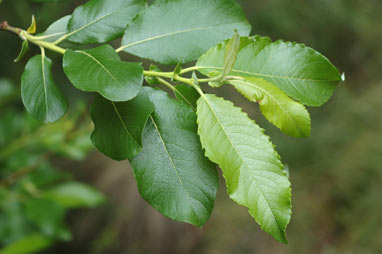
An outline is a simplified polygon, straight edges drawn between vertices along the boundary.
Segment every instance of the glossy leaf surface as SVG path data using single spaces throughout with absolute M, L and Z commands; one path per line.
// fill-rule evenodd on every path
M 216 168 L 204 155 L 197 132 L 196 115 L 191 108 L 171 98 L 164 92 L 150 88 L 151 93 L 150 98 L 155 107 L 155 111 L 149 119 L 143 134 L 143 151 L 131 161 L 141 196 L 152 206 L 164 215 L 175 220 L 190 223 L 197 226 L 202 226 L 208 219 L 213 208 L 218 182 Z
M 222 170 L 230 197 L 239 204 L 248 207 L 250 213 L 263 230 L 267 232 L 280 242 L 286 243 L 285 230 L 291 216 L 291 191 L 290 184 L 278 155 L 268 137 L 264 134 L 262 129 L 244 113 L 230 102 L 212 95 L 208 94 L 199 98 L 197 106 L 198 124 L 198 132 L 200 136 L 202 145 L 208 158 L 219 165 Z
M 21 90 L 22 100 L 26 109 L 33 117 L 42 122 L 47 123 L 51 123 L 60 119 L 67 112 L 67 103 L 54 81 L 51 70 L 52 70 L 52 63 L 50 59 L 46 57 L 42 57 L 40 54 L 30 59 L 27 64 L 21 79 Z
M 125 51 L 143 58 L 150 59 L 165 64 L 172 64 L 185 63 L 194 60 L 213 46 L 222 41 L 233 36 L 235 28 L 240 35 L 248 35 L 251 29 L 240 6 L 235 1 L 229 0 L 157 0 L 141 15 L 128 26 L 122 41 L 122 45 Z
M 141 146 L 142 134 L 146 123 L 150 115 L 154 111 L 154 107 L 149 99 L 147 93 L 142 89 L 138 96 L 131 100 L 126 102 L 113 102 L 105 99 L 98 95 L 91 109 L 91 114 L 95 127 L 92 137 L 93 144 L 97 147 L 97 149 L 106 155 L 116 160 L 125 160 L 134 157 L 142 150 Z
M 119 56 L 110 45 L 104 45 L 99 47 L 87 50 L 78 50 L 74 51 L 69 49 L 65 52 L 63 63 L 64 71 L 69 79 L 75 87 L 83 91 L 92 92 L 97 92 L 106 98 L 113 101 L 126 101 L 135 97 L 139 92 L 143 83 L 143 67 L 138 63 L 134 63 L 124 62 L 120 60 Z
M 332 65 L 328 59 L 316 51 L 301 44 L 281 41 L 272 42 L 269 38 L 261 37 L 242 37 L 239 51 L 237 56 L 237 60 L 230 74 L 235 76 L 252 77 L 262 78 L 277 86 L 295 100 L 310 106 L 319 106 L 326 102 L 332 95 L 336 86 L 341 80 L 341 76 L 337 69 Z M 226 42 L 217 46 L 209 51 L 199 59 L 197 65 L 200 69 L 200 72 L 206 75 L 210 75 L 223 70 L 224 56 Z
M 68 39 L 74 42 L 83 44 L 98 43 L 104 43 L 114 39 L 123 35 L 123 33 L 126 27 L 132 20 L 145 6 L 146 0 L 92 0 L 77 8 L 74 12 L 68 24 L 68 33 L 72 35 Z

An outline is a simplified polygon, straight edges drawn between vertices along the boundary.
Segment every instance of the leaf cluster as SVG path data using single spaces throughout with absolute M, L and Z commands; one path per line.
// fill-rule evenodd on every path
M 41 54 L 30 59 L 22 76 L 22 98 L 27 111 L 41 122 L 51 123 L 61 118 L 67 110 L 67 102 L 54 80 L 51 67 L 51 60 L 45 55 L 45 49 L 63 54 L 63 70 L 73 86 L 84 92 L 95 93 L 91 113 L 95 128 L 91 138 L 94 145 L 104 154 L 116 160 L 130 160 L 140 193 L 147 202 L 164 215 L 172 219 L 189 223 L 200 227 L 206 223 L 212 211 L 218 184 L 216 165 L 220 167 L 226 182 L 228 195 L 237 203 L 246 207 L 262 229 L 281 242 L 286 243 L 285 231 L 291 216 L 291 186 L 282 162 L 269 138 L 253 119 L 228 100 L 203 92 L 204 83 L 213 87 L 232 86 L 249 100 L 258 104 L 266 119 L 287 135 L 295 137 L 308 137 L 311 132 L 311 122 L 306 106 L 320 106 L 329 100 L 342 77 L 338 71 L 328 59 L 316 51 L 304 45 L 280 40 L 273 42 L 267 37 L 249 36 L 251 28 L 240 6 L 233 0 L 157 0 L 149 6 L 144 0 L 92 0 L 76 8 L 72 15 L 66 16 L 53 23 L 45 32 L 35 37 L 29 31 L 20 31 L 20 37 L 41 47 Z M 155 65 L 145 71 L 140 63 L 121 61 L 119 52 L 124 52 L 165 65 L 176 65 L 174 72 L 163 72 Z M 164 92 L 149 85 L 161 84 L 174 91 L 175 99 Z M 107 43 L 117 38 L 122 38 L 121 45 L 117 50 Z M 195 66 L 183 69 L 182 65 L 197 60 Z

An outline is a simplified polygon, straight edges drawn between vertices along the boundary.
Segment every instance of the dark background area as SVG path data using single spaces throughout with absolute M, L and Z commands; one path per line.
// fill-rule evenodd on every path
M 85 161 L 55 160 L 55 164 L 75 174 L 77 178 L 95 186 L 107 196 L 108 201 L 98 208 L 78 210 L 70 213 L 67 220 L 73 235 L 73 241 L 54 246 L 48 253 L 66 254 L 71 253 L 204 253 L 209 254 L 250 253 L 382 253 L 382 24 L 382 0 L 240 0 L 242 5 L 253 28 L 252 33 L 271 37 L 274 41 L 280 39 L 301 42 L 319 51 L 329 58 L 341 71 L 346 73 L 346 82 L 340 84 L 333 98 L 321 108 L 309 108 L 312 115 L 312 136 L 306 139 L 298 139 L 287 137 L 265 121 L 255 105 L 247 102 L 231 89 L 223 89 L 219 94 L 234 100 L 236 104 L 241 106 L 263 127 L 276 145 L 284 163 L 288 164 L 292 186 L 293 216 L 287 231 L 289 245 L 282 245 L 260 230 L 245 208 L 238 206 L 227 197 L 222 177 L 214 211 L 208 223 L 201 229 L 167 219 L 150 207 L 140 197 L 128 162 L 114 162 L 94 150 Z M 5 0 L 0 6 L 0 21 L 8 20 L 11 25 L 25 28 L 29 26 L 31 14 L 36 14 L 39 33 L 59 17 L 69 14 L 84 1 L 59 1 L 52 3 L 34 3 L 24 0 Z M 0 32 L 0 78 L 9 78 L 20 88 L 20 79 L 26 60 L 14 65 L 13 60 L 17 55 L 22 42 L 15 35 Z M 61 57 L 55 53 L 47 52 L 54 62 L 55 79 L 72 103 L 79 100 L 88 99 L 73 89 L 60 68 Z M 11 107 L 22 110 L 21 99 Z M 38 47 L 32 47 L 28 57 L 38 52 Z M 133 57 L 122 55 L 128 59 Z

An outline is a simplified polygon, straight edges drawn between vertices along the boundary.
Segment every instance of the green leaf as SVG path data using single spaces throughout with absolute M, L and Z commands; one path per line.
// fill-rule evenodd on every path
M 175 220 L 190 223 L 197 226 L 201 226 L 209 219 L 214 203 L 218 182 L 216 168 L 204 155 L 197 132 L 196 116 L 194 111 L 186 105 L 182 104 L 171 98 L 164 92 L 146 88 L 155 107 L 155 111 L 149 119 L 146 125 L 143 136 L 143 151 L 131 161 L 140 194 L 147 202 L 165 216 Z
M 128 26 L 122 41 L 122 46 L 120 49 L 137 56 L 153 60 L 165 64 L 173 64 L 189 62 L 196 59 L 203 53 L 213 46 L 222 41 L 233 36 L 235 28 L 240 35 L 248 35 L 251 29 L 240 6 L 234 0 L 214 0 L 210 1 L 200 0 L 157 0 L 139 16 Z
M 57 186 L 49 190 L 44 193 L 44 197 L 53 200 L 59 204 L 63 207 L 68 208 L 74 208 L 87 207 L 92 208 L 97 206 L 103 203 L 105 199 L 104 195 L 95 189 L 90 186 L 77 182 L 68 182 Z
M 23 58 L 28 50 L 29 49 L 28 42 L 27 40 L 24 40 L 22 44 L 22 47 L 20 52 L 18 56 L 14 61 L 14 62 L 18 62 L 23 59 Z
M 242 94 L 249 100 L 260 104 L 260 109 L 266 118 L 283 132 L 288 135 L 296 137 L 306 137 L 310 135 L 311 128 L 310 119 L 310 115 L 303 105 L 292 100 L 282 91 L 276 86 L 260 78 L 246 78 L 242 80 L 230 80 L 229 83 L 231 84 Z
M 40 54 L 30 59 L 27 64 L 24 72 L 21 78 L 21 86 L 22 100 L 27 110 L 33 117 L 42 122 L 47 123 L 51 123 L 60 119 L 67 111 L 67 103 L 53 79 L 51 70 L 52 68 L 52 61 L 47 57 L 42 57 Z
M 100 0 L 92 0 L 75 9 L 68 24 L 68 32 L 70 41 L 82 44 L 103 43 L 107 42 L 122 36 L 126 27 L 132 20 L 146 5 L 146 0 L 114 0 L 110 1 Z
M 341 81 L 341 76 L 337 69 L 332 65 L 328 59 L 316 51 L 301 44 L 281 41 L 272 42 L 269 38 L 256 36 L 254 37 L 242 37 L 236 62 L 230 75 L 237 76 L 261 78 L 277 86 L 295 100 L 310 106 L 319 106 L 326 102 L 333 94 L 337 84 Z M 223 68 L 225 50 L 227 42 L 217 46 L 209 51 L 198 60 L 197 66 L 202 74 L 209 75 L 217 71 L 222 72 Z
M 64 71 L 69 79 L 75 87 L 83 91 L 90 92 L 97 92 L 106 98 L 113 101 L 126 101 L 135 97 L 139 92 L 143 83 L 143 67 L 138 63 L 130 63 L 121 61 L 118 55 L 110 45 L 101 45 L 103 46 L 87 50 L 77 50 L 75 51 L 67 49 L 64 55 L 63 65 Z
M 34 34 L 35 33 L 37 29 L 35 17 L 36 16 L 32 15 L 32 21 L 30 26 L 28 27 L 27 32 L 27 33 L 32 34 Z
M 291 191 L 290 184 L 279 158 L 272 144 L 261 128 L 244 113 L 230 102 L 212 95 L 208 94 L 203 96 L 198 100 L 197 111 L 199 128 L 198 129 L 202 144 L 208 158 L 219 165 L 223 172 L 226 182 L 228 193 L 232 199 L 241 205 L 248 207 L 250 213 L 263 230 L 267 232 L 280 242 L 286 243 L 285 230 L 291 216 Z
M 184 103 L 189 106 L 195 111 L 196 111 L 196 103 L 197 101 L 200 97 L 199 93 L 192 87 L 188 85 L 179 85 L 175 87 L 174 93 L 176 97 L 180 102 Z
M 93 143 L 97 148 L 101 152 L 115 160 L 125 160 L 136 156 L 141 150 L 141 144 L 142 134 L 146 123 L 150 115 L 154 111 L 154 107 L 144 89 L 142 90 L 137 97 L 130 101 L 117 103 L 109 101 L 99 96 L 96 99 L 91 109 L 91 114 L 95 127 L 94 131 L 91 137 Z
M 49 36 L 49 38 L 44 39 L 49 42 L 53 42 L 55 41 L 66 34 L 67 30 L 67 26 L 69 21 L 71 17 L 71 15 L 66 15 L 68 16 L 65 16 L 52 23 L 40 36 Z
M 225 51 L 224 59 L 223 74 L 222 72 L 223 77 L 227 76 L 230 72 L 231 73 L 233 67 L 235 63 L 237 58 L 237 54 L 240 46 L 240 36 L 236 31 L 235 34 L 227 43 L 227 45 Z
M 39 252 L 50 247 L 53 243 L 52 239 L 48 238 L 41 234 L 37 233 L 33 233 L 25 236 L 17 241 L 14 242 L 8 245 L 4 248 L 0 250 L 0 254 L 31 254 Z

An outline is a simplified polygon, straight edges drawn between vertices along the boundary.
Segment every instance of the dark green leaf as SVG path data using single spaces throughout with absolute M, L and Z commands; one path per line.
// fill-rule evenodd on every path
M 182 102 L 186 104 L 191 107 L 195 112 L 196 110 L 196 103 L 200 96 L 198 92 L 192 87 L 188 85 L 179 85 L 175 87 L 175 91 L 174 92 L 177 99 Z
M 164 92 L 150 88 L 151 93 L 150 97 L 155 107 L 155 111 L 148 121 L 143 136 L 143 151 L 131 161 L 140 193 L 147 202 L 164 215 L 172 219 L 190 223 L 194 225 L 201 226 L 207 221 L 213 208 L 218 183 L 215 165 L 205 158 L 197 133 L 196 116 L 191 108 L 172 99 Z
M 125 51 L 143 58 L 147 58 L 165 64 L 173 64 L 189 62 L 196 59 L 203 53 L 213 46 L 222 41 L 233 36 L 235 28 L 240 35 L 248 35 L 251 29 L 240 6 L 234 0 L 157 0 L 146 11 L 131 23 L 127 28 L 123 38 L 121 50 Z
M 237 60 L 230 74 L 234 76 L 253 77 L 261 78 L 277 86 L 292 98 L 310 106 L 319 106 L 326 102 L 332 95 L 337 84 L 342 80 L 340 74 L 336 68 L 332 65 L 328 59 L 316 51 L 301 44 L 281 41 L 272 42 L 269 38 L 261 37 L 242 37 L 239 51 L 237 55 Z M 199 59 L 197 65 L 201 73 L 208 75 L 215 75 L 216 71 L 223 72 L 223 67 L 225 50 L 227 42 L 217 46 L 209 51 Z
M 69 49 L 65 52 L 63 63 L 64 71 L 75 87 L 83 91 L 92 92 L 97 92 L 106 98 L 113 101 L 126 101 L 135 97 L 139 92 L 143 83 L 143 67 L 138 63 L 134 63 L 124 62 L 120 60 L 119 56 L 110 45 L 103 45 L 94 49 L 84 50 L 78 50 L 74 51 Z
M 154 111 L 154 107 L 144 89 L 142 90 L 137 97 L 130 101 L 117 103 L 109 101 L 99 96 L 96 99 L 91 110 L 91 114 L 95 127 L 92 137 L 93 144 L 97 147 L 97 149 L 106 155 L 116 160 L 125 160 L 134 157 L 141 151 L 141 140 L 144 127 L 150 115 Z
M 126 27 L 132 20 L 145 6 L 146 0 L 92 0 L 77 8 L 72 15 L 68 25 L 69 40 L 74 42 L 83 44 L 98 43 L 104 43 L 110 41 L 123 35 L 123 33 Z
M 55 83 L 51 72 L 52 64 L 51 60 L 49 58 L 38 55 L 30 59 L 27 64 L 24 72 L 21 78 L 21 89 L 23 102 L 27 110 L 33 117 L 42 122 L 47 123 L 51 123 L 60 119 L 67 111 L 67 103 Z
M 68 16 L 65 16 L 52 23 L 46 30 L 46 31 L 39 35 L 42 36 L 49 36 L 49 38 L 44 39 L 49 42 L 53 42 L 55 41 L 66 34 L 67 30 L 67 26 L 69 21 L 71 17 L 71 15 L 66 15 Z

